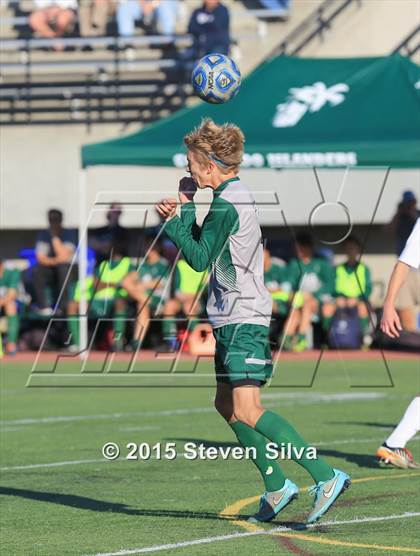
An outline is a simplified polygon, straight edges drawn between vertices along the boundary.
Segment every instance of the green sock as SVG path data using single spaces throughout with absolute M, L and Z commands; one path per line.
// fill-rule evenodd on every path
M 288 444 L 297 449 L 310 447 L 300 436 L 294 428 L 282 417 L 270 411 L 265 411 L 256 424 L 255 429 L 271 441 L 276 443 L 280 449 L 282 445 Z M 302 456 L 298 459 L 292 448 L 291 453 L 292 459 L 303 467 L 309 472 L 316 483 L 330 479 L 335 475 L 332 467 L 319 457 L 316 459 L 309 459 L 306 454 L 306 450 L 303 452 Z
M 256 452 L 256 458 L 252 460 L 259 470 L 261 474 L 267 492 L 271 492 L 279 490 L 284 486 L 286 479 L 276 460 L 267 460 L 266 449 L 267 439 L 251 427 L 239 421 L 230 424 L 240 444 L 245 448 L 255 448 Z
M 126 317 L 127 315 L 125 311 L 121 312 L 115 312 L 114 316 L 113 325 L 113 329 L 116 342 L 117 341 L 122 341 L 124 335 L 126 323 Z
M 365 335 L 366 332 L 369 324 L 369 317 L 364 317 L 360 318 L 361 329 L 362 335 Z
M 322 317 L 322 327 L 325 332 L 328 332 L 330 328 L 331 322 L 332 322 L 333 316 L 328 316 L 330 317 Z
M 13 316 L 8 316 L 7 321 L 7 332 L 8 332 L 7 336 L 8 342 L 15 344 L 17 343 L 19 332 L 19 319 L 18 315 L 11 315 Z
M 293 339 L 293 335 L 286 335 L 285 334 L 284 341 L 283 345 L 284 349 L 288 349 L 291 347 Z
M 306 334 L 304 333 L 298 333 L 297 336 L 298 341 L 306 340 Z
M 177 335 L 177 321 L 174 319 L 170 317 L 165 317 L 162 323 L 162 329 L 164 340 L 167 343 L 172 341 L 170 340 L 176 339 Z
M 73 345 L 79 345 L 80 343 L 79 319 L 77 316 L 76 316 L 70 316 L 69 319 L 69 329 L 71 334 L 71 338 L 70 343 Z

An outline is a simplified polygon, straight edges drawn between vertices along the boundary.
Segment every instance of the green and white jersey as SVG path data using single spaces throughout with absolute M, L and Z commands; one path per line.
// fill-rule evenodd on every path
M 197 226 L 195 216 L 195 204 L 191 202 L 183 205 L 181 209 L 181 219 L 177 216 L 166 223 L 165 230 L 170 238 L 182 252 L 189 265 L 196 271 L 210 270 L 209 289 L 207 307 L 208 316 L 213 328 L 239 323 L 256 324 L 269 326 L 271 316 L 272 304 L 270 295 L 264 284 L 263 259 L 263 248 L 260 228 L 257 217 L 257 208 L 252 194 L 238 178 L 233 178 L 222 183 L 214 192 L 213 202 L 201 228 Z
M 155 295 L 160 297 L 164 296 L 167 282 L 170 271 L 169 262 L 161 256 L 158 261 L 151 263 L 145 256 L 136 270 L 141 281 L 150 282 L 159 279 L 160 281 L 154 289 L 147 289 L 146 291 L 147 295 Z

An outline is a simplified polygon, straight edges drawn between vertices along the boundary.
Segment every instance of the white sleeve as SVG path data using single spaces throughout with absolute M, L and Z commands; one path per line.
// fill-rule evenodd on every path
M 410 235 L 402 252 L 399 257 L 399 261 L 400 261 L 414 268 L 420 268 L 420 218 L 418 218 L 414 227 Z

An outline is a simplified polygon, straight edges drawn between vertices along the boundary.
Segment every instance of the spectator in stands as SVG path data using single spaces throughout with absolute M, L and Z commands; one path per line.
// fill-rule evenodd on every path
M 16 354 L 17 348 L 17 344 L 19 333 L 19 320 L 17 306 L 17 290 L 20 280 L 20 272 L 16 269 L 9 269 L 5 267 L 4 262 L 0 258 L 0 316 L 3 312 L 7 318 L 7 336 L 6 353 L 10 355 Z
M 420 215 L 420 210 L 417 209 L 417 200 L 415 195 L 411 190 L 406 190 L 403 194 L 401 200 L 398 205 L 397 210 L 392 219 L 389 225 L 395 237 L 396 255 L 399 256 L 404 248 L 405 244 L 413 229 L 417 219 Z
M 33 31 L 44 38 L 58 38 L 69 32 L 73 29 L 76 20 L 77 0 L 34 0 L 36 8 L 31 14 L 29 18 L 29 24 Z M 55 43 L 52 47 L 56 50 L 62 50 L 63 46 L 59 43 Z
M 360 320 L 362 335 L 365 336 L 369 322 L 368 301 L 372 291 L 372 287 L 370 270 L 365 264 L 360 261 L 361 249 L 361 242 L 356 236 L 350 235 L 345 241 L 343 246 L 347 259 L 344 263 L 335 266 L 334 298 L 335 302 L 328 302 L 323 305 L 323 319 L 327 330 L 330 325 L 336 308 L 357 308 L 358 315 Z
M 156 18 L 158 29 L 163 35 L 171 35 L 174 33 L 179 4 L 178 0 L 119 0 L 117 10 L 117 20 L 118 32 L 121 37 L 133 37 L 135 30 L 135 22 L 142 19 L 146 24 L 150 23 Z
M 334 273 L 333 268 L 328 261 L 314 256 L 314 246 L 312 236 L 307 233 L 299 233 L 296 238 L 295 248 L 297 257 L 291 260 L 288 265 L 288 279 L 292 289 L 296 294 L 293 301 L 294 311 L 297 311 L 299 316 L 297 329 L 292 329 L 290 319 L 285 326 L 286 334 L 284 342 L 286 348 L 290 348 L 296 352 L 304 351 L 307 347 L 307 333 L 314 317 L 318 316 L 323 303 L 331 302 L 334 285 Z
M 122 287 L 125 278 L 133 269 L 130 260 L 126 255 L 125 245 L 116 239 L 111 246 L 110 258 L 101 262 L 97 267 L 94 276 L 87 277 L 84 285 L 89 305 L 89 315 L 98 318 L 102 318 L 114 314 L 113 327 L 114 335 L 112 347 L 113 351 L 122 351 L 124 347 L 124 337 L 126 325 L 128 292 Z M 73 352 L 77 351 L 80 340 L 79 331 L 79 323 L 77 318 L 81 291 L 81 284 L 77 283 L 67 307 L 67 311 L 69 318 L 69 325 L 71 336 L 69 350 Z
M 63 215 L 61 211 L 57 209 L 49 209 L 48 214 L 49 229 L 39 233 L 37 239 L 35 248 L 37 263 L 33 269 L 33 286 L 35 294 L 35 302 L 38 306 L 40 314 L 44 316 L 50 316 L 53 312 L 47 299 L 47 286 L 56 288 L 59 301 L 59 308 L 62 309 L 67 306 L 69 280 L 70 264 L 75 251 L 77 242 L 75 233 L 73 231 L 63 228 L 62 224 L 63 220 Z
M 79 22 L 80 36 L 85 37 L 102 36 L 106 35 L 106 30 L 108 18 L 114 11 L 115 5 L 113 0 L 79 0 L 78 12 L 79 16 Z
M 170 266 L 167 260 L 161 256 L 161 251 L 160 244 L 155 240 L 148 238 L 145 243 L 145 255 L 137 269 L 128 275 L 123 283 L 130 296 L 137 302 L 137 314 L 136 325 L 134 333 L 134 343 L 136 348 L 142 343 L 147 333 L 150 321 L 151 314 L 155 315 L 159 315 L 165 305 L 165 300 L 166 288 L 170 272 Z
M 122 208 L 121 204 L 117 202 L 113 202 L 110 206 L 108 211 L 106 214 L 107 224 L 104 226 L 96 229 L 91 232 L 90 245 L 95 251 L 97 260 L 99 262 L 108 258 L 110 253 L 111 247 L 114 241 L 117 241 L 124 246 L 127 251 L 128 249 L 129 236 L 127 228 L 120 225 L 120 220 L 122 213 Z
M 229 10 L 218 0 L 204 0 L 203 5 L 199 8 L 193 11 L 188 26 L 188 33 L 193 36 L 193 42 L 192 59 L 198 59 L 207 54 L 213 52 L 217 52 L 223 54 L 229 54 L 231 40 L 229 28 Z
M 264 281 L 266 286 L 270 293 L 273 300 L 273 314 L 287 314 L 288 310 L 289 293 L 290 289 L 287 277 L 287 266 L 283 260 L 272 256 L 268 248 L 264 247 Z
M 276 11 L 277 15 L 266 19 L 274 21 L 279 19 L 283 20 L 287 18 L 289 14 L 290 0 L 259 0 L 264 9 Z
M 206 281 L 207 271 L 201 272 L 197 272 L 192 269 L 184 259 L 180 259 L 176 265 L 173 278 L 173 283 L 174 297 L 168 300 L 165 305 L 163 312 L 164 319 L 162 323 L 164 340 L 166 347 L 170 350 L 176 349 L 177 343 L 177 326 L 176 315 L 182 311 L 186 316 L 189 322 L 188 329 L 191 332 L 198 323 L 198 317 L 203 310 L 201 298 Z

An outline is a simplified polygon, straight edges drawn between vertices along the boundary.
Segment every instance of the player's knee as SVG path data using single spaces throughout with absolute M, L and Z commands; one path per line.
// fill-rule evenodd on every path
M 176 314 L 178 310 L 178 303 L 177 301 L 172 299 L 167 302 L 164 309 L 164 315 L 167 316 L 172 316 Z
M 256 412 L 254 407 L 246 407 L 238 406 L 240 407 L 235 407 L 234 412 L 236 419 L 249 426 L 254 427 L 256 420 Z
M 366 306 L 364 302 L 358 304 L 358 314 L 360 318 L 366 318 L 368 315 L 368 311 Z

